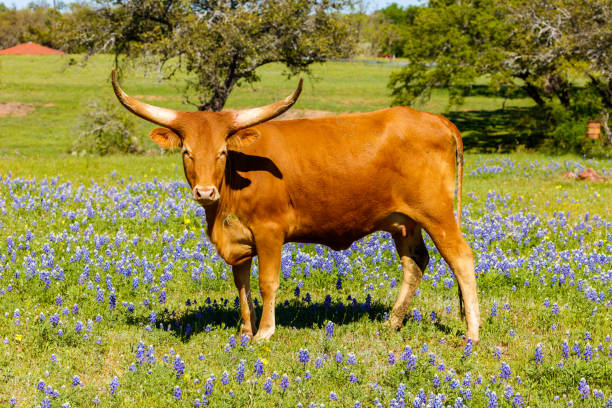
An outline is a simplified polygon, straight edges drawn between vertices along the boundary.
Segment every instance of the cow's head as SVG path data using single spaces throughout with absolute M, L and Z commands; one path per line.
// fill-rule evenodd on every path
M 130 111 L 140 117 L 164 127 L 153 129 L 149 136 L 160 146 L 166 149 L 181 148 L 183 163 L 186 177 L 192 189 L 193 198 L 205 207 L 219 200 L 219 187 L 224 171 L 228 144 L 242 145 L 252 142 L 251 138 L 256 138 L 253 133 L 234 135 L 240 130 L 274 118 L 289 109 L 296 101 L 301 91 L 302 85 L 301 79 L 296 90 L 287 98 L 267 106 L 231 112 L 184 112 L 148 105 L 129 96 L 118 86 L 114 69 L 112 75 L 112 82 L 115 93 L 120 102 Z M 237 137 L 241 140 L 231 140 Z

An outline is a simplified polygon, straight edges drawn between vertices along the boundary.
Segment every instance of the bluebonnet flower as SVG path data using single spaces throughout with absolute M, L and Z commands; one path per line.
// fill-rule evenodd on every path
M 341 352 L 339 351 L 337 351 L 335 357 L 336 364 L 337 363 L 341 363 L 343 360 L 343 356 Z
M 465 358 L 471 356 L 472 352 L 473 345 L 471 339 L 467 339 L 466 343 L 464 347 L 464 351 L 463 356 Z
M 310 359 L 308 350 L 304 349 L 300 349 L 298 356 L 300 363 L 304 364 L 308 363 L 309 359 Z
M 488 398 L 488 408 L 497 408 L 498 406 L 498 399 L 496 393 L 493 391 L 489 391 L 485 394 Z
M 441 383 L 439 378 L 437 374 L 435 375 L 434 375 L 432 383 L 433 387 L 436 388 L 440 387 Z
M 583 356 L 585 361 L 590 361 L 593 357 L 593 351 L 591 346 L 590 343 L 587 343 L 587 344 L 585 347 Z
M 75 375 L 73 378 L 72 382 L 72 386 L 75 387 L 81 385 L 83 385 L 81 381 L 80 380 L 79 376 Z
M 513 407 L 516 408 L 525 407 L 526 405 L 520 393 L 516 393 L 513 400 Z
M 205 386 L 205 396 L 209 396 L 212 395 L 213 390 L 214 386 L 214 382 L 215 378 L 214 375 L 211 375 L 207 380 Z
M 578 389 L 581 395 L 581 399 L 584 400 L 588 400 L 590 395 L 590 388 L 585 379 L 586 378 L 581 378 L 580 382 L 579 383 Z
M 391 351 L 389 351 L 388 354 L 388 361 L 389 365 L 394 365 L 395 363 L 395 356 L 393 352 Z
M 240 384 L 243 382 L 244 378 L 245 364 L 245 360 L 241 360 L 236 370 L 236 374 L 235 378 L 237 383 Z
M 176 400 L 180 400 L 182 397 L 182 393 L 181 389 L 178 385 L 174 387 L 173 395 Z
M 174 370 L 177 377 L 177 378 L 181 378 L 184 374 L 185 365 L 183 361 L 181 359 L 179 355 L 178 355 L 174 358 L 173 363 L 173 370 Z
M 354 383 L 358 381 L 358 380 L 355 374 L 354 373 L 350 373 L 349 377 L 349 381 L 350 383 Z
M 285 374 L 283 374 L 283 375 L 280 382 L 280 387 L 283 392 L 284 392 L 288 389 L 289 385 L 289 379 L 287 375 Z
M 505 389 L 504 396 L 507 399 L 505 400 L 510 400 L 513 396 L 514 394 L 512 389 L 510 385 L 507 385 Z
M 493 355 L 496 360 L 500 360 L 502 354 L 502 350 L 498 347 L 496 347 Z
M 263 363 L 259 358 L 255 361 L 254 366 L 254 372 L 257 377 L 260 377 L 263 373 Z
M 115 395 L 117 391 L 119 385 L 119 381 L 117 376 L 115 376 L 111 381 L 109 386 L 111 395 Z
M 232 349 L 236 347 L 236 340 L 234 335 L 230 335 L 228 340 L 228 344 Z
M 332 391 L 331 393 L 330 391 L 329 398 L 334 401 L 338 401 L 338 397 L 336 393 Z
M 149 315 L 148 318 L 151 325 L 155 325 L 157 317 L 156 311 L 152 310 Z
M 538 344 L 535 351 L 534 358 L 536 364 L 541 364 L 543 361 L 543 356 L 542 345 L 543 344 L 539 343 Z
M 60 320 L 60 318 L 58 314 L 56 313 L 49 317 L 49 322 L 52 328 L 59 324 Z
M 414 308 L 412 312 L 412 319 L 417 322 L 419 322 L 422 320 L 422 316 L 418 309 Z
M 268 394 L 269 394 L 272 392 L 272 388 L 273 384 L 272 379 L 269 377 L 265 380 L 264 387 L 263 387 L 265 392 Z
M 326 326 L 326 336 L 327 340 L 329 340 L 333 337 L 334 333 L 334 323 L 330 321 L 329 320 Z
M 241 347 L 246 347 L 248 345 L 249 337 L 247 335 L 243 334 L 240 339 L 240 343 Z
M 353 353 L 349 353 L 351 354 L 348 354 L 346 363 L 350 365 L 355 365 L 356 363 L 356 357 Z
M 500 378 L 505 380 L 509 379 L 511 374 L 511 370 L 509 366 L 504 362 L 501 363 L 500 372 Z
M 323 364 L 323 360 L 320 356 L 315 362 L 315 367 L 317 368 L 321 368 Z
M 496 316 L 498 312 L 497 303 L 495 300 L 492 307 L 491 306 L 490 315 L 491 317 L 495 317 Z
M 228 371 L 224 371 L 221 377 L 221 380 L 220 380 L 223 385 L 227 385 L 229 382 L 229 376 L 227 372 Z

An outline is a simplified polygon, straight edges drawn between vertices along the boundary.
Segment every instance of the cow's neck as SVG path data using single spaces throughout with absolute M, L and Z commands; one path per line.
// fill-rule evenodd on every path
M 215 246 L 219 255 L 230 265 L 235 265 L 241 263 L 255 255 L 253 237 L 251 232 L 236 213 L 236 209 L 230 206 L 233 201 L 231 196 L 232 190 L 222 181 L 219 190 L 220 198 L 218 202 L 205 208 L 207 224 L 207 232 L 211 241 Z
M 216 203 L 215 203 L 204 208 L 205 209 L 205 213 L 207 225 L 207 232 L 209 237 L 212 237 L 212 231 L 214 227 L 217 216 L 219 205 L 217 201 Z

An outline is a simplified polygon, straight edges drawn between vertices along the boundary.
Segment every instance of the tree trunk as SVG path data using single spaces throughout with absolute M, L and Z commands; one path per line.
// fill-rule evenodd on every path
M 198 106 L 198 111 L 207 111 L 218 112 L 222 110 L 229 96 L 229 91 L 225 90 L 217 90 L 213 95 L 207 102 L 202 105 Z
M 204 111 L 209 111 L 218 112 L 222 110 L 234 86 L 237 82 L 239 78 L 236 71 L 239 63 L 239 56 L 237 52 L 232 58 L 232 61 L 229 65 L 225 80 L 222 84 L 218 84 L 211 98 L 205 103 L 199 106 L 197 110 Z
M 536 103 L 539 107 L 544 108 L 545 106 L 545 102 L 541 95 L 539 89 L 535 86 L 531 84 L 526 82 L 523 88 L 524 88 L 529 97 L 531 97 Z
M 600 119 L 603 131 L 604 131 L 605 137 L 605 141 L 608 146 L 612 146 L 612 131 L 609 126 L 609 119 L 610 115 L 608 110 L 604 109 L 601 113 L 601 119 Z

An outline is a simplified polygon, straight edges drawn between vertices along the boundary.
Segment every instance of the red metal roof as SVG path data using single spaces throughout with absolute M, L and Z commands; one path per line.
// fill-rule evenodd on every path
M 37 44 L 31 42 L 27 42 L 16 46 L 0 50 L 0 55 L 32 55 L 55 54 L 65 54 L 64 52 Z

